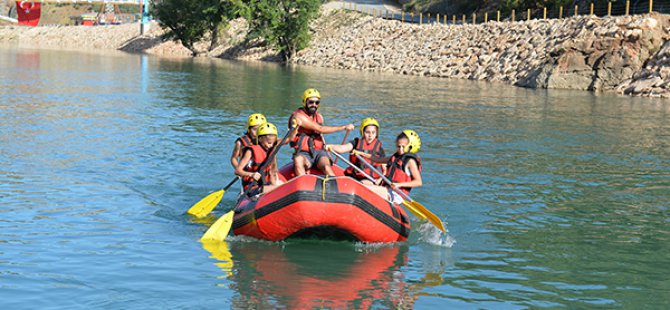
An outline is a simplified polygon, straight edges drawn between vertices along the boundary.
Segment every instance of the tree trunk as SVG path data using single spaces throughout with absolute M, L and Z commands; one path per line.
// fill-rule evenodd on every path
M 220 31 L 220 27 L 218 25 L 211 28 L 211 38 L 210 45 L 208 49 L 208 51 L 211 51 L 215 49 L 219 44 Z

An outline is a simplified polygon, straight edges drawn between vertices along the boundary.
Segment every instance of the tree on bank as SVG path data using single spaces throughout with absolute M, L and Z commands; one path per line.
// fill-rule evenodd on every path
M 153 6 L 152 14 L 158 20 L 159 24 L 162 28 L 167 30 L 164 35 L 165 38 L 180 41 L 186 48 L 190 50 L 193 56 L 197 56 L 201 52 L 195 48 L 195 44 L 203 40 L 208 33 L 210 40 L 209 50 L 214 49 L 218 45 L 221 31 L 224 29 L 230 19 L 235 18 L 239 9 L 239 1 L 231 0 L 163 0 Z
M 270 45 L 276 48 L 286 63 L 289 62 L 296 53 L 308 46 L 311 37 L 309 31 L 309 25 L 318 15 L 322 0 L 254 0 L 250 1 L 246 1 L 247 7 L 243 14 L 250 24 L 250 38 L 261 37 Z
M 248 39 L 262 38 L 269 46 L 275 47 L 285 62 L 289 62 L 298 51 L 307 47 L 310 39 L 309 25 L 318 15 L 322 0 L 164 0 L 154 5 L 153 14 L 158 20 L 162 28 L 167 30 L 164 37 L 179 41 L 196 56 L 199 52 L 195 47 L 196 43 L 202 41 L 208 34 L 210 39 L 210 51 L 219 44 L 220 33 L 231 19 L 242 16 L 249 22 L 249 28 Z

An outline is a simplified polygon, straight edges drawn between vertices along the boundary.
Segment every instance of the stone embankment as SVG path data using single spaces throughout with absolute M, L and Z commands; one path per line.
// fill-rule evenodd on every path
M 603 18 L 587 16 L 556 20 L 538 20 L 515 22 L 492 22 L 478 25 L 450 26 L 438 24 L 428 25 L 408 24 L 360 15 L 354 12 L 332 11 L 314 25 L 315 34 L 309 49 L 300 52 L 294 62 L 305 65 L 392 72 L 405 74 L 444 77 L 509 83 L 523 87 L 615 91 L 627 94 L 670 98 L 670 42 L 669 15 L 653 15 Z
M 0 27 L 0 44 L 31 48 L 59 49 L 68 50 L 122 50 L 133 52 L 146 51 L 147 53 L 164 56 L 191 56 L 190 52 L 180 44 L 169 41 L 164 42 L 160 39 L 161 29 L 155 24 L 151 26 L 145 36 L 139 37 L 139 24 L 123 24 L 125 25 L 88 27 L 82 26 L 46 26 L 34 27 L 10 26 Z
M 410 24 L 366 16 L 353 12 L 326 9 L 312 27 L 313 39 L 309 48 L 302 51 L 295 57 L 294 62 L 302 65 L 390 72 L 405 74 L 501 82 L 532 88 L 578 89 L 597 91 L 615 91 L 624 94 L 670 98 L 670 15 L 652 15 L 604 18 L 585 16 L 556 20 L 543 20 L 492 23 L 460 26 Z M 161 39 L 162 32 L 155 23 L 144 36 L 139 36 L 139 25 L 84 27 L 42 27 L 30 28 L 11 26 L 0 27 L 0 43 L 29 47 L 64 49 L 117 49 L 166 56 L 189 57 L 191 52 L 179 44 Z M 203 54 L 203 56 L 253 60 L 277 60 L 276 53 L 258 44 L 244 43 L 243 38 L 246 31 L 246 22 L 237 20 L 232 23 L 223 45 Z

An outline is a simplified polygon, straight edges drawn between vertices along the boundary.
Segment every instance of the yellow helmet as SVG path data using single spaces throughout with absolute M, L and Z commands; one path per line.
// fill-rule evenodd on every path
M 251 127 L 261 125 L 267 122 L 266 118 L 263 114 L 257 113 L 253 113 L 255 114 L 251 114 L 248 118 L 247 124 L 248 126 L 246 127 Z
M 307 100 L 308 99 L 314 97 L 321 99 L 321 98 L 320 94 L 318 90 L 314 88 L 309 88 L 304 91 L 302 99 L 303 105 L 305 105 Z
M 277 129 L 275 125 L 271 123 L 265 123 L 261 125 L 257 128 L 256 135 L 256 144 L 258 144 L 258 139 L 260 136 L 271 135 L 277 135 L 278 133 Z
M 367 118 L 366 118 L 361 122 L 360 129 L 361 136 L 365 135 L 364 134 L 364 129 L 368 126 L 373 125 L 377 127 L 377 134 L 379 134 L 380 126 L 378 122 L 375 118 L 369 117 Z
M 408 129 L 401 132 L 407 136 L 409 141 L 407 146 L 405 148 L 405 152 L 417 153 L 420 149 L 421 145 L 421 141 L 419 136 L 414 130 L 410 130 Z

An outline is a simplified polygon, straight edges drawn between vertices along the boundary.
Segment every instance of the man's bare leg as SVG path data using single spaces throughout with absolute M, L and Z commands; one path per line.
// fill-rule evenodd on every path
M 307 163 L 307 159 L 304 156 L 300 155 L 296 155 L 294 158 L 294 171 L 296 175 L 297 176 L 301 176 L 306 174 Z
M 317 164 L 317 168 L 321 170 L 325 175 L 331 176 L 335 176 L 334 172 L 331 165 L 330 158 L 324 156 L 320 158 Z

